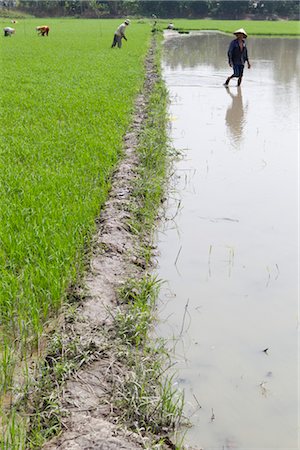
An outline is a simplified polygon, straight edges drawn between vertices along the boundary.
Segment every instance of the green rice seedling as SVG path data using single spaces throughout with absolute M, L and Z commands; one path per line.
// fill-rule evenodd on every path
M 35 385 L 31 386 L 30 399 L 30 419 L 26 436 L 26 441 L 29 448 L 40 448 L 46 440 L 51 438 L 59 432 L 61 428 L 61 416 L 62 414 L 60 400 L 61 390 L 61 386 L 67 377 L 71 375 L 75 369 L 79 367 L 74 356 L 79 354 L 76 341 L 64 342 L 64 336 L 58 333 L 56 333 L 49 339 L 50 343 L 45 361 L 38 361 L 36 366 Z
M 140 134 L 138 149 L 140 161 L 137 177 L 134 184 L 133 195 L 134 199 L 131 204 L 131 211 L 134 217 L 130 222 L 131 230 L 136 233 L 149 234 L 153 231 L 153 226 L 158 216 L 159 209 L 161 205 L 165 187 L 167 170 L 171 151 L 167 134 L 167 110 L 168 96 L 166 88 L 160 77 L 160 65 L 161 47 L 157 45 L 154 62 L 156 67 L 156 79 L 147 108 L 147 116 Z M 140 247 L 141 254 L 145 260 L 146 264 L 149 264 L 151 259 L 151 253 L 148 246 Z M 161 37 L 157 37 L 157 42 L 161 42 Z
M 180 419 L 183 413 L 184 399 L 183 393 L 179 396 L 177 391 L 174 387 L 174 375 L 164 378 L 160 386 L 160 399 L 159 410 L 161 418 L 162 423 L 165 421 L 169 422 L 169 428 L 171 424 L 174 430 L 180 424 Z
M 116 379 L 114 386 L 113 403 L 117 409 L 118 414 L 126 425 L 138 432 L 143 431 L 152 435 L 164 434 L 166 429 L 174 431 L 183 423 L 183 405 L 184 395 L 176 389 L 173 382 L 173 375 L 168 375 L 169 369 L 167 365 L 168 358 L 164 342 L 160 340 L 152 344 L 149 334 L 154 318 L 154 309 L 159 287 L 161 282 L 155 278 L 148 276 L 140 280 L 129 279 L 119 291 L 121 302 L 125 304 L 125 308 L 120 309 L 115 319 L 115 327 L 119 343 L 118 355 L 121 361 L 125 362 L 127 370 Z
M 19 416 L 13 408 L 8 414 L 0 414 L 1 428 L 2 432 L 0 435 L 0 450 L 25 450 L 26 448 L 25 437 L 26 439 L 26 421 Z
M 146 274 L 144 277 L 139 280 L 132 278 L 128 279 L 125 283 L 119 290 L 119 296 L 122 301 L 128 304 L 138 305 L 153 306 L 156 297 L 161 284 L 161 280 L 154 276 Z
M 0 363 L 0 406 L 1 404 L 1 396 L 5 395 L 12 388 L 13 384 L 13 378 L 14 368 L 16 363 L 16 359 L 14 355 L 15 351 L 14 347 L 9 345 L 6 337 L 3 337 L 1 342 Z
M 125 285 L 119 290 L 119 295 L 122 302 L 126 302 L 127 306 L 126 311 L 120 309 L 115 318 L 116 328 L 118 336 L 120 336 L 123 342 L 127 342 L 131 345 L 138 346 L 145 342 L 149 331 L 149 325 L 153 316 L 153 311 L 157 294 L 161 281 L 152 276 L 147 275 L 140 280 L 129 279 Z
M 208 19 L 204 20 L 182 19 L 176 19 L 175 24 L 176 29 L 180 31 L 197 30 L 217 30 L 232 34 L 234 30 L 243 27 L 249 35 L 279 36 L 299 36 L 300 32 L 299 21 L 288 21 L 284 20 L 276 21 L 238 20 L 212 20 Z
M 166 126 L 167 122 L 166 112 L 167 98 L 167 93 L 162 83 L 157 83 L 149 104 L 147 120 L 145 122 L 145 127 L 141 134 L 140 144 L 138 148 L 141 162 L 134 188 L 134 194 L 136 201 L 132 206 L 134 217 L 133 227 L 138 233 L 144 232 L 149 233 L 157 218 L 158 210 L 161 205 L 163 195 L 166 176 L 169 151 Z M 147 260 L 150 258 L 148 254 Z
M 163 434 L 167 431 L 172 432 L 184 423 L 183 414 L 183 404 L 184 398 L 183 393 L 174 387 L 172 376 L 166 375 L 166 357 L 159 346 L 146 346 L 142 349 L 132 349 L 122 354 L 122 357 L 126 358 L 126 364 L 129 369 L 129 371 L 119 378 L 117 383 L 115 383 L 114 403 L 120 420 L 132 429 L 138 432 L 142 430 L 153 435 L 159 435 Z

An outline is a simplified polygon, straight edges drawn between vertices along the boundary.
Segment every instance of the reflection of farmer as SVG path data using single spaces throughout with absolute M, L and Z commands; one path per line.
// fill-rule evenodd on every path
M 233 78 L 238 78 L 238 87 L 241 84 L 243 75 L 245 61 L 248 65 L 249 70 L 251 66 L 248 57 L 248 53 L 245 41 L 246 37 L 247 39 L 247 34 L 244 29 L 241 28 L 233 33 L 237 37 L 230 44 L 228 51 L 228 60 L 230 67 L 233 67 L 233 74 L 229 77 L 227 79 L 224 85 L 228 87 L 229 81 Z
M 115 47 L 117 44 L 119 49 L 122 45 L 122 38 L 126 40 L 127 41 L 125 34 L 126 27 L 130 24 L 130 22 L 127 18 L 117 29 L 114 34 L 113 42 L 111 48 Z
M 15 29 L 10 27 L 6 27 L 2 30 L 4 31 L 4 36 L 12 36 L 12 34 L 15 34 Z
M 232 100 L 231 104 L 228 108 L 226 114 L 225 120 L 228 127 L 233 137 L 234 141 L 238 141 L 241 139 L 243 130 L 244 122 L 244 109 L 241 89 L 242 88 L 238 87 L 237 95 L 233 95 L 228 87 L 227 91 L 230 96 Z
M 38 35 L 44 36 L 48 36 L 50 30 L 49 26 L 43 25 L 45 26 L 37 26 L 36 28 L 37 33 L 38 31 Z

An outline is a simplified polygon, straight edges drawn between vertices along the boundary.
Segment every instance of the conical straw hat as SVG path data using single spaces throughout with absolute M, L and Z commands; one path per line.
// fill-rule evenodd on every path
M 241 28 L 237 30 L 233 33 L 234 35 L 238 34 L 242 34 L 246 37 L 244 38 L 247 38 L 247 34 L 245 30 L 242 28 Z

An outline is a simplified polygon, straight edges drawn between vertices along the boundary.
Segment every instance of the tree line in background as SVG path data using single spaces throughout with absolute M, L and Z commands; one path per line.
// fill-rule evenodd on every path
M 217 1 L 213 0 L 201 1 L 171 1 L 167 0 L 157 1 L 149 1 L 127 0 L 121 1 L 77 0 L 0 0 L 0 10 L 11 9 L 17 9 L 26 13 L 38 16 L 70 16 L 91 18 L 104 17 L 110 18 L 115 17 L 132 16 L 166 18 L 170 19 L 175 17 L 190 18 L 239 19 L 276 20 L 280 18 L 294 20 L 299 20 L 299 0 L 277 1 L 264 0 L 234 1 L 229 0 L 225 1 Z

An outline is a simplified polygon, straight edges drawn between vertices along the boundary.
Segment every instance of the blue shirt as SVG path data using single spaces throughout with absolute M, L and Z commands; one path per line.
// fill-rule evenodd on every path
M 249 63 L 247 49 L 244 39 L 243 42 L 242 51 L 239 44 L 238 39 L 234 39 L 230 44 L 228 51 L 228 60 L 229 64 L 234 65 L 243 65 L 247 60 Z

